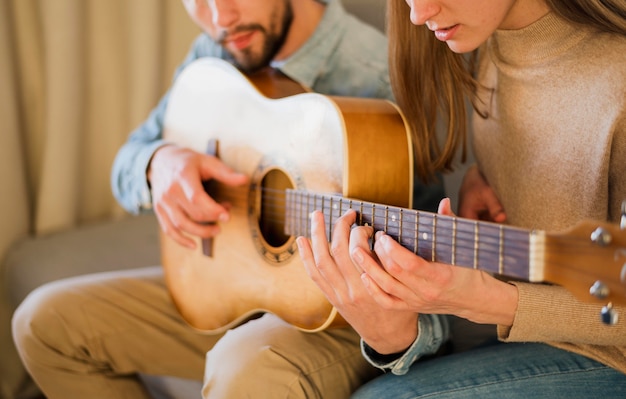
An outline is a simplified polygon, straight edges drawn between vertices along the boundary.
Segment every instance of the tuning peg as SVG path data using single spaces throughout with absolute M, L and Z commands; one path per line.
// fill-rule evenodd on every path
M 621 211 L 621 216 L 620 227 L 622 230 L 626 230 L 626 200 L 622 202 Z
M 601 309 L 601 320 L 604 324 L 609 325 L 611 326 L 616 324 L 618 320 L 619 316 L 617 311 L 613 309 L 612 303 L 609 303 Z
M 590 287 L 589 292 L 591 295 L 599 299 L 603 299 L 609 296 L 610 292 L 610 290 L 608 286 L 603 282 L 599 280 L 598 280 Z
M 606 229 L 602 227 L 598 227 L 592 232 L 590 237 L 592 241 L 598 245 L 603 247 L 606 246 L 610 244 L 612 240 L 612 236 L 610 232 Z

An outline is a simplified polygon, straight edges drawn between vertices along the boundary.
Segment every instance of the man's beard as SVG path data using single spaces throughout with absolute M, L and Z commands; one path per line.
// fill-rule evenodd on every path
M 254 24 L 239 27 L 235 30 L 255 30 L 259 31 L 264 38 L 263 45 L 260 53 L 256 54 L 249 48 L 235 54 L 230 53 L 234 64 L 241 70 L 246 73 L 252 73 L 264 68 L 269 64 L 284 44 L 293 20 L 293 14 L 290 2 L 286 0 L 285 5 L 285 11 L 282 19 L 275 24 L 275 18 L 272 18 L 272 22 L 268 32 L 262 25 Z

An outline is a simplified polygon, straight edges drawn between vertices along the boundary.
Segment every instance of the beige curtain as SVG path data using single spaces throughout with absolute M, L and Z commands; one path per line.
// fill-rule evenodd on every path
M 27 231 L 45 233 L 112 216 L 121 212 L 111 195 L 109 184 L 110 167 L 116 152 L 131 130 L 144 119 L 170 82 L 174 68 L 184 55 L 197 30 L 189 20 L 179 0 L 0 0 L 0 71 L 3 131 L 3 143 L 11 146 L 3 173 L 18 171 L 11 179 L 12 188 L 27 195 L 15 212 L 28 219 Z
M 189 20 L 180 0 L 0 0 L 0 262 L 11 244 L 25 235 L 41 235 L 101 220 L 125 216 L 112 197 L 109 181 L 111 165 L 117 151 L 133 128 L 143 120 L 170 84 L 173 71 L 184 56 L 198 30 Z M 0 370 L 0 398 L 14 398 L 20 381 L 19 368 L 5 370 L 3 365 Z M 18 360 L 3 330 L 0 339 L 0 354 L 3 358 L 2 365 Z M 0 324 L 8 326 L 10 310 L 0 299 Z

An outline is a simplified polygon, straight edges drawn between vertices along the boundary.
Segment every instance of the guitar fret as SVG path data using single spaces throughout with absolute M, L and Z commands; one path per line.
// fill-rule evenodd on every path
M 416 211 L 415 214 L 415 219 L 414 238 L 414 246 L 413 250 L 414 254 L 417 254 L 418 250 L 418 233 L 419 227 L 418 229 L 419 223 L 419 212 Z
M 499 243 L 498 248 L 499 246 L 498 257 L 498 273 L 503 275 L 504 271 L 504 230 L 502 225 L 500 225 L 499 228 Z
M 292 230 L 295 230 L 296 234 L 301 234 L 300 225 L 300 220 L 299 216 L 296 220 L 291 220 L 291 219 L 288 214 L 287 217 L 287 224 L 286 231 L 289 231 L 289 227 L 292 227 Z M 301 216 L 298 214 L 300 207 L 300 195 L 297 193 L 295 193 L 296 201 L 294 208 L 287 208 L 290 210 L 296 214 L 296 215 Z M 288 193 L 287 193 L 288 201 L 291 195 L 292 194 Z
M 436 213 L 433 217 L 432 235 L 431 256 L 431 261 L 435 261 L 436 259 L 436 251 L 437 223 L 437 217 Z
M 289 232 L 289 227 L 292 227 L 292 230 L 295 230 L 295 233 L 301 235 L 300 224 L 300 219 L 299 217 L 295 220 L 292 220 L 287 214 L 287 226 L 285 230 Z M 300 207 L 300 196 L 298 193 L 294 193 L 296 199 L 296 203 L 294 208 L 287 208 L 296 214 L 297 215 L 302 216 L 298 214 Z M 291 196 L 291 193 L 288 192 L 287 195 L 288 201 Z
M 286 234 L 290 234 L 287 232 L 292 231 L 294 230 L 292 229 L 290 230 L 291 227 L 293 227 L 291 221 L 292 219 L 288 216 L 290 216 L 290 211 L 292 211 L 293 210 L 288 207 L 286 207 L 286 219 L 285 223 L 284 232 Z M 290 194 L 291 193 L 287 192 L 287 203 L 289 203 L 289 200 Z
M 295 196 L 295 203 L 294 207 L 289 207 L 288 209 L 291 213 L 295 213 L 298 218 L 294 219 L 292 217 L 291 219 L 289 213 L 286 217 L 286 226 L 285 230 L 288 231 L 289 229 L 294 230 L 299 233 L 300 223 L 299 217 L 298 213 L 300 208 L 299 197 L 298 193 L 294 193 L 293 196 Z M 287 202 L 292 195 L 290 193 L 287 193 Z
M 300 216 L 297 228 L 300 234 L 305 234 L 308 236 L 310 220 L 310 215 L 307 211 L 305 214 L 306 218 L 302 222 L 302 216 L 303 209 L 308 210 L 309 206 L 309 200 L 302 192 L 299 196 L 298 204 L 298 208 L 297 212 Z M 303 205 L 303 201 L 307 200 L 306 201 L 306 205 Z
M 364 202 L 360 201 L 359 209 L 359 225 L 363 226 L 363 203 Z
M 344 200 L 343 199 L 339 199 L 338 212 L 338 217 L 340 217 L 343 213 L 343 204 Z
M 298 224 L 298 228 L 301 234 L 309 235 L 310 230 L 311 216 L 309 211 L 311 198 L 302 194 L 299 197 L 298 213 L 301 217 L 304 217 L 304 220 L 301 219 Z
M 456 254 L 457 246 L 456 242 L 457 232 L 457 219 L 453 217 L 452 222 L 452 241 L 451 248 L 452 246 L 451 259 L 451 263 L 452 265 L 456 265 Z
M 398 240 L 401 244 L 402 243 L 403 235 L 403 212 L 401 208 L 399 211 L 399 229 Z
M 388 207 L 385 207 L 385 211 L 384 220 L 385 224 L 384 231 L 386 234 L 389 230 L 388 225 Z
M 478 223 L 474 223 L 474 251 L 473 268 L 476 269 L 478 268 Z
M 371 224 L 374 229 L 376 229 L 375 218 L 375 204 L 372 204 L 371 208 L 371 212 L 372 216 L 371 219 Z
M 288 203 L 285 224 L 286 234 L 300 234 L 310 236 L 311 214 L 315 209 L 321 209 L 328 225 L 327 234 L 330 239 L 334 230 L 333 223 L 347 209 L 359 209 L 359 225 L 370 225 L 376 230 L 383 230 L 406 248 L 425 259 L 432 260 L 448 264 L 484 270 L 488 272 L 528 279 L 530 265 L 531 241 L 532 236 L 527 230 L 491 223 L 470 220 L 414 210 L 356 201 L 338 196 L 313 195 L 299 190 L 290 190 L 285 197 Z M 294 216 L 307 219 L 293 221 Z
M 310 235 L 311 221 L 311 214 L 310 210 L 311 204 L 311 196 L 303 194 L 300 197 L 300 213 L 305 217 L 304 222 L 300 222 L 300 228 L 305 230 L 301 233 L 304 234 L 308 237 Z M 315 201 L 316 196 L 313 196 L 313 201 Z M 302 212 L 306 212 L 303 215 Z
M 304 230 L 302 225 L 307 223 L 307 221 L 302 219 L 302 214 L 303 204 L 302 202 L 304 197 L 305 196 L 299 193 L 294 193 L 292 197 L 294 198 L 295 206 L 294 204 L 293 210 L 290 206 L 291 211 L 298 216 L 297 220 L 288 222 L 293 228 L 298 235 L 303 235 Z
M 319 208 L 323 210 L 323 197 L 321 197 L 317 195 L 312 195 L 313 205 L 311 209 L 310 205 L 311 201 L 310 202 L 311 197 L 307 203 L 307 221 L 306 225 L 307 227 L 307 231 L 310 233 L 312 225 L 312 212 L 316 209 L 318 209 L 318 203 L 317 205 L 318 199 L 321 203 L 321 207 Z
M 308 233 L 310 233 L 306 235 L 309 236 L 310 234 L 311 229 L 312 225 L 312 213 L 316 208 L 317 210 L 317 202 L 319 198 L 316 194 L 307 198 L 307 211 L 306 215 L 307 221 L 305 225 Z M 312 206 L 311 204 L 312 201 Z
M 327 228 L 326 233 L 328 238 L 332 237 L 331 236 L 332 228 L 332 202 L 333 200 L 331 196 L 328 200 L 330 204 L 328 216 L 328 222 L 326 228 Z M 324 210 L 326 209 L 325 204 L 326 201 L 324 197 L 322 197 L 322 208 L 320 208 Z M 324 215 L 326 216 L 326 211 L 324 211 Z

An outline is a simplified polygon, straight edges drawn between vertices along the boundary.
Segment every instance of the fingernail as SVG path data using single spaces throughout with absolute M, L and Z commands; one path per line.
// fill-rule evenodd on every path
M 226 213 L 222 213 L 218 216 L 218 220 L 222 222 L 227 222 L 229 219 L 229 215 Z

